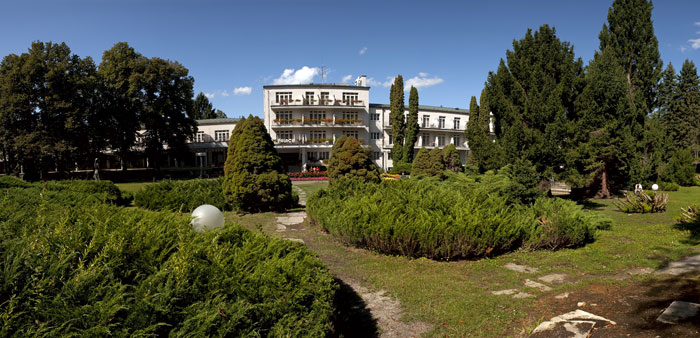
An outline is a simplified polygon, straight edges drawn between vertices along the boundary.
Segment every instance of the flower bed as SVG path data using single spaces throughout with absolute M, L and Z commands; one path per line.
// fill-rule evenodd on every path
M 291 181 L 324 181 L 328 180 L 328 177 L 326 176 L 324 177 L 302 177 L 290 178 Z
M 287 174 L 288 176 L 291 180 L 297 180 L 303 178 L 304 178 L 327 179 L 328 175 L 327 176 L 327 171 L 318 171 L 316 172 L 310 171 L 306 172 L 291 172 Z

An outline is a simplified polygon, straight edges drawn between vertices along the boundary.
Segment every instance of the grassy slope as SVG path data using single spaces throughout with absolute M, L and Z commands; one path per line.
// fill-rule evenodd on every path
M 548 293 L 558 293 L 583 288 L 591 282 L 625 283 L 615 279 L 630 269 L 641 267 L 659 268 L 668 262 L 697 251 L 700 240 L 691 238 L 691 233 L 674 228 L 681 207 L 700 202 L 700 187 L 693 187 L 670 193 L 668 212 L 661 214 L 628 215 L 617 211 L 611 200 L 588 203 L 590 207 L 608 215 L 616 221 L 612 230 L 599 232 L 595 242 L 582 248 L 557 251 L 518 252 L 479 261 L 439 262 L 429 260 L 387 256 L 346 247 L 314 227 L 306 235 L 305 242 L 317 252 L 336 275 L 350 277 L 372 288 L 385 290 L 401 301 L 406 316 L 400 320 L 418 320 L 435 324 L 428 336 L 476 336 L 493 337 L 517 334 L 536 325 L 539 316 L 529 313 L 535 300 L 531 298 L 519 300 L 504 296 L 493 296 L 490 291 L 512 288 L 537 294 L 542 294 L 523 287 L 524 278 L 532 279 L 551 273 L 566 273 L 574 283 L 556 286 Z M 254 224 L 261 224 L 265 232 L 274 234 L 274 214 L 247 215 L 237 221 L 255 230 Z M 540 272 L 532 275 L 516 273 L 502 267 L 508 261 L 540 268 Z M 299 186 L 309 193 L 322 188 L 323 184 Z

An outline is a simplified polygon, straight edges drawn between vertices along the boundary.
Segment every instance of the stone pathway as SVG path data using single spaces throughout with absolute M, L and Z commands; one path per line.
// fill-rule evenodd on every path
M 691 256 L 675 262 L 671 262 L 668 266 L 655 272 L 655 274 L 661 274 L 678 275 L 694 271 L 700 271 L 700 255 L 695 256 Z
M 306 231 L 303 225 L 307 215 L 305 211 L 296 212 L 286 213 L 277 217 L 277 226 L 276 231 L 283 234 L 283 238 L 289 240 L 297 242 L 304 243 L 303 239 L 285 236 L 287 235 L 291 235 L 291 232 L 300 231 Z M 306 199 L 306 195 L 303 190 L 295 186 L 292 187 L 297 193 L 299 197 L 299 204 L 305 207 Z
M 535 328 L 530 336 L 532 338 L 566 337 L 579 338 L 585 338 L 589 336 L 594 327 L 603 327 L 609 325 L 616 325 L 616 323 L 606 318 L 595 315 L 579 309 L 554 317 L 552 319 L 543 322 Z

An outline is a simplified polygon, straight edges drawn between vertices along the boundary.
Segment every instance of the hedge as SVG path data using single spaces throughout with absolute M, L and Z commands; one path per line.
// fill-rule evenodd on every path
M 209 204 L 215 206 L 221 210 L 230 210 L 224 198 L 222 188 L 223 178 L 215 179 L 198 179 L 183 181 L 178 181 L 166 180 L 153 184 L 146 185 L 145 188 L 139 191 L 134 194 L 134 205 L 150 210 L 164 210 L 190 212 L 202 204 Z
M 315 254 L 302 245 L 250 232 L 237 226 L 228 225 L 221 230 L 199 234 L 191 230 L 188 219 L 175 213 L 119 207 L 101 202 L 89 193 L 79 193 L 69 189 L 51 189 L 70 183 L 50 182 L 44 187 L 33 185 L 26 188 L 13 187 L 0 189 L 0 248 L 3 258 L 0 262 L 0 311 L 3 317 L 0 336 L 233 336 L 326 336 L 331 329 L 332 299 L 336 288 L 331 276 Z
M 363 184 L 348 182 L 319 191 L 310 197 L 307 204 L 307 210 L 312 219 L 324 229 L 347 244 L 379 251 L 383 253 L 439 259 L 476 258 L 524 248 L 528 249 L 577 247 L 593 240 L 595 229 L 609 227 L 612 222 L 596 213 L 584 210 L 573 202 L 554 198 L 539 198 L 532 205 L 513 204 L 502 196 L 491 192 L 492 188 L 465 178 L 449 182 L 426 179 L 419 179 L 386 180 L 380 184 Z

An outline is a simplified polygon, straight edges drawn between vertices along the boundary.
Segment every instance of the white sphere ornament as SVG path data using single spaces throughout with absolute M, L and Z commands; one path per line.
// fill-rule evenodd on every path
M 660 188 L 659 187 L 657 184 L 653 184 L 652 186 L 652 190 L 655 191 L 656 191 Z
M 193 230 L 199 233 L 209 230 L 223 227 L 225 222 L 223 214 L 217 207 L 207 204 L 198 207 L 192 212 L 191 217 L 192 218 L 191 223 Z

